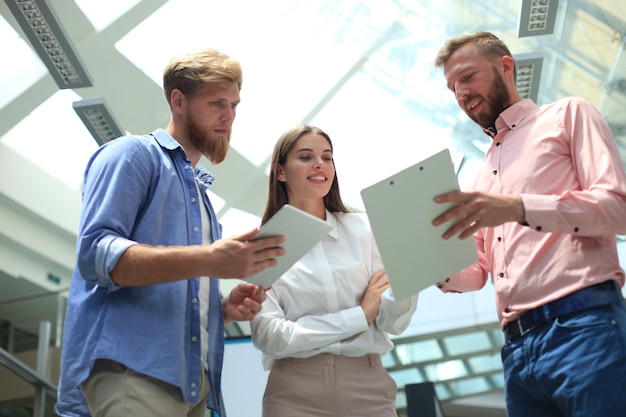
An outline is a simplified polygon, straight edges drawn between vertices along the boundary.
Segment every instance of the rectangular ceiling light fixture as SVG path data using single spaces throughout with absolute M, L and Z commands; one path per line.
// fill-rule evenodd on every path
M 516 82 L 517 88 L 520 95 L 523 99 L 530 98 L 537 104 L 538 94 L 542 68 L 543 60 L 543 54 L 540 52 L 530 52 L 532 53 L 518 54 L 513 56 L 515 61 L 517 77 Z
M 552 34 L 554 32 L 557 12 L 558 8 L 558 0 L 522 0 L 521 10 L 518 23 L 518 37 L 523 37 Z
M 72 106 L 86 127 L 100 146 L 107 142 L 125 134 L 115 120 L 112 114 L 108 109 L 102 96 L 97 98 L 85 99 L 73 102 Z
M 56 15 L 46 0 L 4 0 L 35 50 L 48 69 L 60 89 L 66 89 L 92 86 L 91 81 L 83 65 L 63 29 Z

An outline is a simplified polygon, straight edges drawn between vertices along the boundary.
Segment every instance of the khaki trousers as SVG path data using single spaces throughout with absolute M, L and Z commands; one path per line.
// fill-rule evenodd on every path
M 383 366 L 379 355 L 368 355 L 360 357 L 350 357 L 327 354 L 321 354 L 305 359 L 288 358 L 275 361 L 270 372 L 263 400 L 263 417 L 396 417 L 396 403 L 397 385 Z
M 81 386 L 92 417 L 204 417 L 206 412 L 209 385 L 204 371 L 198 395 L 199 402 L 193 404 L 186 403 L 179 388 L 175 386 L 154 378 L 136 372 L 115 361 L 107 360 L 97 360 L 88 379 Z

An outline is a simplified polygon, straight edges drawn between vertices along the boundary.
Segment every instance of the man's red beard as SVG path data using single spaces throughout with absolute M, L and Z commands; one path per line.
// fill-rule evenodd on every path
M 197 149 L 208 159 L 214 164 L 219 164 L 226 158 L 229 148 L 230 134 L 225 136 L 223 135 L 211 134 L 208 129 L 202 129 L 191 114 L 186 117 L 185 124 L 189 139 L 196 149 Z

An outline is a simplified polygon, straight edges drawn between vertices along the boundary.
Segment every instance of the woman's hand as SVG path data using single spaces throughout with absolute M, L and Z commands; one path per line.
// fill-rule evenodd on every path
M 361 306 L 364 312 L 368 323 L 370 323 L 377 317 L 380 307 L 382 299 L 382 293 L 390 287 L 389 281 L 384 270 L 378 270 L 372 277 L 361 302 Z

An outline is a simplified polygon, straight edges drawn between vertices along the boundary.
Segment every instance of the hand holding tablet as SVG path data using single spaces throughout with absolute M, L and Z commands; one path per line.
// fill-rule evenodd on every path
M 257 238 L 283 235 L 286 242 L 282 245 L 285 250 L 285 255 L 277 258 L 277 264 L 245 279 L 246 281 L 264 288 L 268 288 L 313 247 L 331 230 L 331 226 L 323 220 L 293 206 L 286 204 L 270 219 L 260 229 Z

